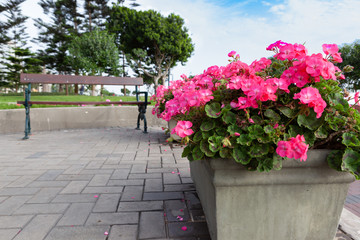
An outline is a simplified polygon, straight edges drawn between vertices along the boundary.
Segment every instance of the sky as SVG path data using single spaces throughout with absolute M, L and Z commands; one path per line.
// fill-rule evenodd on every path
M 271 56 L 271 52 L 266 51 L 266 47 L 275 41 L 280 40 L 291 43 L 298 43 L 305 44 L 310 53 L 317 53 L 322 51 L 322 43 L 334 43 L 340 45 L 346 43 L 351 43 L 355 40 L 360 38 L 360 0 L 237 0 L 136 0 L 140 5 L 136 10 L 144 10 L 153 9 L 165 16 L 171 13 L 179 14 L 185 21 L 185 25 L 195 45 L 195 51 L 184 67 L 180 64 L 171 71 L 171 79 L 179 79 L 181 74 L 191 75 L 200 74 L 209 67 L 215 65 L 222 66 L 228 63 L 227 54 L 233 50 L 240 54 L 240 60 L 249 64 L 254 60 Z M 23 5 L 23 14 L 35 18 L 41 16 L 42 10 L 37 4 L 38 0 L 27 0 Z M 37 30 L 34 28 L 29 30 L 34 34 Z

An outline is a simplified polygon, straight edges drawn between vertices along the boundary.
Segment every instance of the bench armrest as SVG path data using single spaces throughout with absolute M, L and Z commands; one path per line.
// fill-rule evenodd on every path
M 148 92 L 136 92 L 136 100 L 139 101 L 139 96 L 140 94 L 144 94 L 145 96 L 145 105 L 147 105 L 148 101 Z

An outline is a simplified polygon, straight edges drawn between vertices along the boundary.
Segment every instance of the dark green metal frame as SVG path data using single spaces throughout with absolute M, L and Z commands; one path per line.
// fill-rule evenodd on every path
M 140 120 L 143 120 L 144 122 L 144 129 L 143 133 L 148 133 L 147 131 L 147 127 L 146 112 L 148 101 L 148 92 L 138 92 L 137 85 L 136 87 L 136 101 L 139 101 L 139 94 L 144 94 L 145 96 L 145 102 L 143 104 L 139 105 L 138 106 L 138 110 L 139 112 L 137 121 L 137 125 L 136 130 L 141 130 L 140 127 Z
M 29 83 L 27 88 L 25 88 L 25 101 L 23 105 L 24 105 L 25 109 L 26 116 L 25 123 L 25 135 L 22 140 L 29 139 L 29 135 L 31 135 L 31 131 L 30 116 L 30 110 L 31 104 L 28 102 L 30 102 L 31 94 L 31 83 Z

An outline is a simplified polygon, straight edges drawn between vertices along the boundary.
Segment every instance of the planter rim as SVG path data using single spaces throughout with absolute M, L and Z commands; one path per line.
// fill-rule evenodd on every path
M 347 172 L 339 172 L 329 167 L 327 163 L 326 158 L 330 151 L 321 149 L 319 150 L 312 150 L 308 151 L 308 158 L 306 162 L 301 162 L 294 159 L 288 159 L 283 162 L 283 166 L 281 170 L 272 170 L 268 172 L 247 171 L 243 165 L 237 163 L 231 159 L 210 159 L 190 162 L 190 164 L 201 164 L 206 168 L 213 179 L 214 186 L 224 186 L 222 187 L 238 185 L 239 186 L 262 185 L 287 185 L 312 184 L 350 183 L 356 180 L 354 176 Z

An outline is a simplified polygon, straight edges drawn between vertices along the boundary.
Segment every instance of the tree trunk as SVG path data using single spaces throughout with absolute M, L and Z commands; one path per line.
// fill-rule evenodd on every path
M 126 96 L 126 85 L 122 86 L 124 87 L 124 96 Z
M 92 85 L 92 96 L 95 96 L 95 85 Z

